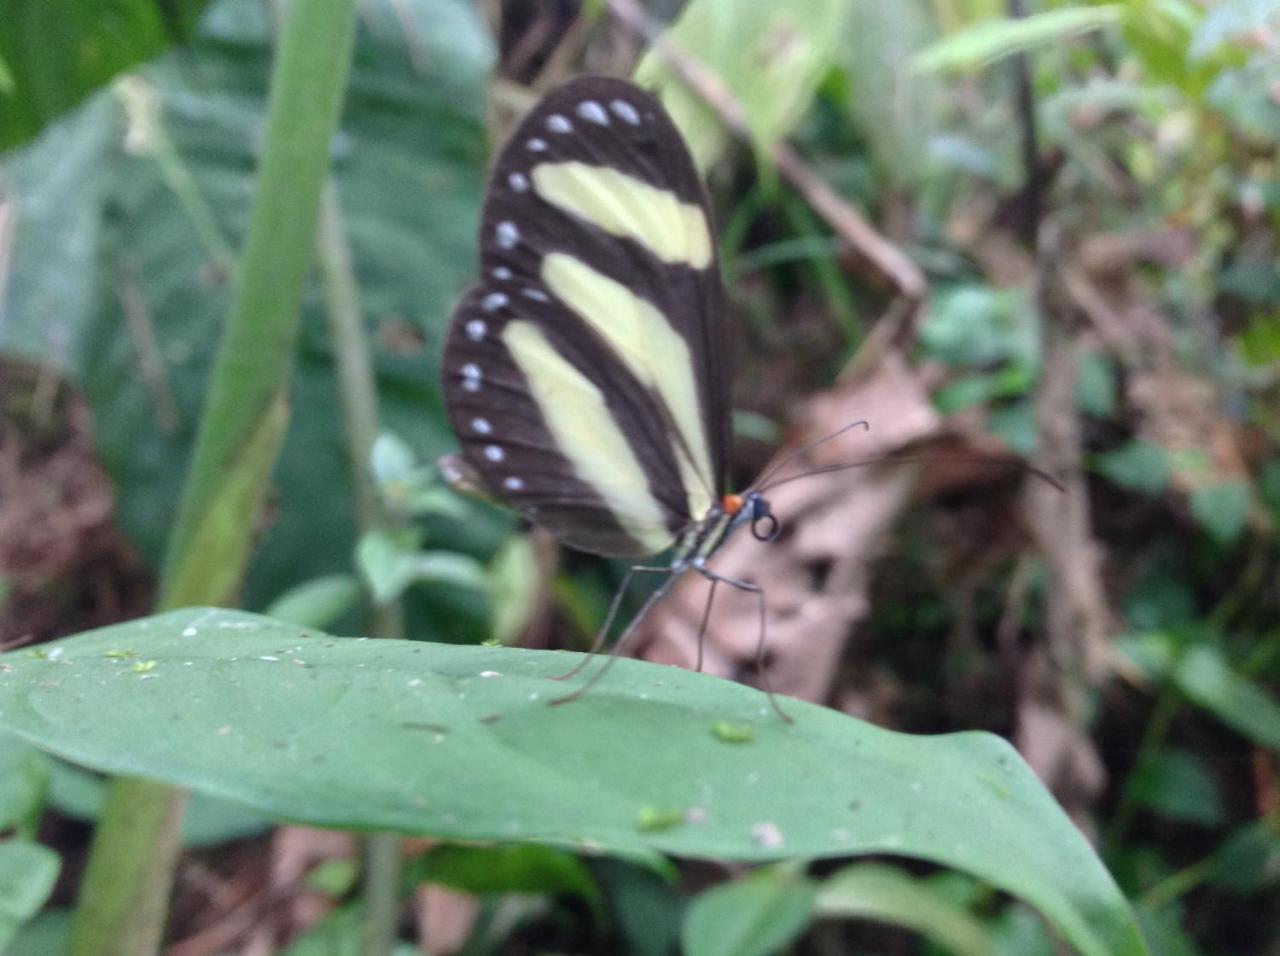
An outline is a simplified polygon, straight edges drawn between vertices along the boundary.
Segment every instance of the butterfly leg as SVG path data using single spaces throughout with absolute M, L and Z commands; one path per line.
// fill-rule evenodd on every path
M 673 568 L 666 566 L 653 566 L 633 565 L 628 569 L 613 598 L 605 619 L 598 631 L 588 652 L 578 664 L 563 674 L 552 676 L 552 680 L 564 680 L 572 677 L 579 673 L 603 647 L 633 577 L 639 573 L 672 573 Z
M 579 687 L 571 693 L 550 701 L 550 705 L 559 705 L 580 698 L 603 678 L 621 655 L 622 651 L 655 606 L 666 596 L 680 576 L 678 568 L 661 568 L 670 575 L 646 600 L 641 608 L 619 636 L 604 664 Z M 570 673 L 576 673 L 592 657 L 588 657 Z
M 740 590 L 754 594 L 757 600 L 759 620 L 758 638 L 755 654 L 754 666 L 771 706 L 780 718 L 787 723 L 794 723 L 793 719 L 782 709 L 773 692 L 767 670 L 764 665 L 764 655 L 766 644 L 767 609 L 764 589 L 754 583 L 721 575 L 707 567 L 702 558 L 692 562 L 692 566 L 712 583 L 713 587 L 720 582 Z
M 715 578 L 707 578 L 710 582 L 710 587 L 701 622 L 697 634 L 697 651 L 695 671 L 701 673 L 703 668 L 705 636 L 717 587 L 720 582 Z

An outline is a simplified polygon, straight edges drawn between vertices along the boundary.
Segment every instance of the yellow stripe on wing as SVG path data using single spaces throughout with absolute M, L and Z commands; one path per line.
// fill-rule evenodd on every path
M 615 280 L 596 271 L 582 261 L 566 253 L 551 253 L 544 257 L 541 268 L 543 281 L 552 292 L 595 330 L 638 381 L 654 390 L 667 408 L 681 439 L 674 450 L 692 519 L 702 518 L 712 506 L 712 494 L 716 484 L 712 471 L 710 454 L 703 428 L 697 384 L 690 351 L 684 338 L 674 329 L 660 310 Z
M 654 186 L 611 167 L 569 161 L 539 164 L 532 169 L 532 181 L 539 196 L 559 208 L 591 223 L 615 236 L 633 239 L 643 244 L 664 262 L 685 264 L 700 269 L 708 266 L 712 258 L 712 243 L 708 223 L 700 204 L 683 202 L 674 192 Z
M 650 492 L 646 475 L 629 442 L 612 417 L 601 391 L 558 352 L 535 324 L 523 320 L 510 321 L 501 334 L 511 356 L 529 384 L 530 391 L 560 451 L 571 464 L 576 476 L 595 490 L 629 536 L 651 553 L 663 551 L 675 538 L 666 526 L 664 510 Z

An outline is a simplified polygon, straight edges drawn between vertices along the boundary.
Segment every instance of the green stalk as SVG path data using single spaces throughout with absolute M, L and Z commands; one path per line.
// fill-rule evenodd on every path
M 239 267 L 236 294 L 215 364 L 193 457 L 161 581 L 159 611 L 189 605 L 234 605 L 251 551 L 255 528 L 288 421 L 288 385 L 305 276 L 311 261 L 316 218 L 347 77 L 355 29 L 355 0 L 311 0 L 290 6 L 272 79 L 264 149 L 247 240 Z M 95 838 L 74 921 L 70 949 L 71 956 L 144 956 L 158 949 L 177 852 L 185 793 L 149 781 L 124 777 L 113 782 Z
M 324 190 L 317 240 L 318 263 L 325 293 L 326 313 L 335 358 L 338 386 L 356 502 L 358 532 L 361 536 L 391 523 L 376 486 L 371 467 L 372 449 L 381 428 L 376 382 L 353 265 L 336 191 L 331 180 Z M 401 838 L 394 834 L 371 834 L 364 839 L 364 922 L 361 953 L 365 956 L 387 956 L 393 949 L 401 906 L 400 885 Z M 371 637 L 402 637 L 402 617 L 399 601 L 375 607 L 369 626 Z

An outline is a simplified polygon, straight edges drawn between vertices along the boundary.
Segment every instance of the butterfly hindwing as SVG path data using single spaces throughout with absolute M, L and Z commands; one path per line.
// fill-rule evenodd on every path
M 658 101 L 627 82 L 587 77 L 553 91 L 521 121 L 495 164 L 481 225 L 481 285 L 467 293 L 453 318 L 444 359 L 446 404 L 465 456 L 491 487 L 575 548 L 613 555 L 644 555 L 661 550 L 719 499 L 728 437 L 723 296 L 706 196 L 683 141 Z

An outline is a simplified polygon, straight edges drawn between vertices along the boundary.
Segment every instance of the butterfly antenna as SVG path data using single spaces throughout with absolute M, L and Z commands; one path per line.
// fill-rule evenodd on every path
M 869 431 L 869 423 L 865 420 L 857 420 L 849 423 L 837 430 L 792 450 L 771 466 L 757 479 L 757 490 L 762 491 L 769 487 L 768 480 L 784 467 L 796 459 L 807 454 L 815 448 L 855 428 L 861 428 L 865 431 Z
M 1027 473 L 1047 483 L 1063 494 L 1067 489 L 1055 478 L 1044 470 L 1023 461 L 1002 461 L 982 456 L 937 457 L 931 456 L 889 456 L 880 458 L 846 462 L 822 466 L 763 484 L 757 490 L 763 492 L 797 480 L 819 475 L 873 465 L 891 463 L 930 463 L 965 462 L 1012 469 Z

